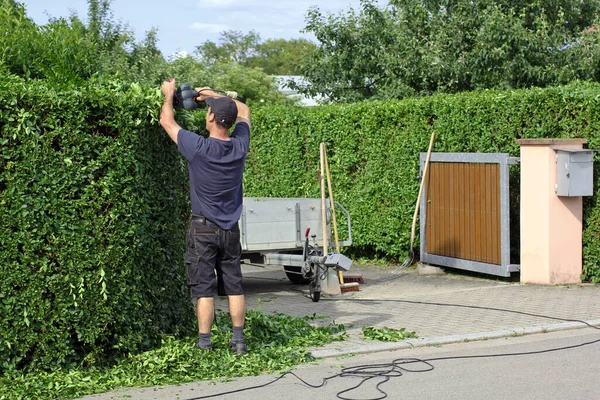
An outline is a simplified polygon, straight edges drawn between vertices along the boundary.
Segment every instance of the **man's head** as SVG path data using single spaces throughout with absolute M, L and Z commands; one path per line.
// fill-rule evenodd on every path
M 216 122 L 228 129 L 234 124 L 237 118 L 238 113 L 238 109 L 236 104 L 231 98 L 227 97 L 210 97 L 205 100 L 206 104 L 210 107 L 210 111 L 215 117 Z

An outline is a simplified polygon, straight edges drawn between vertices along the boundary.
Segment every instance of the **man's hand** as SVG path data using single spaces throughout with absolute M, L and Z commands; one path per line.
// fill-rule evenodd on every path
M 199 96 L 197 98 L 198 101 L 204 101 L 207 99 L 205 98 L 214 97 L 219 97 L 210 87 L 206 86 L 205 87 L 201 87 L 195 88 L 195 91 L 198 92 Z
M 173 99 L 175 88 L 175 79 L 171 78 L 163 82 L 160 89 L 165 97 L 165 99 L 161 108 L 160 119 L 160 123 L 172 140 L 177 144 L 177 138 L 180 127 L 176 122 L 174 118 Z
M 249 109 L 246 104 L 243 103 L 238 100 L 234 99 L 233 100 L 236 104 L 238 108 L 238 115 L 236 123 L 241 121 L 250 124 L 250 113 Z M 200 94 L 197 98 L 198 101 L 204 101 L 210 97 L 225 97 L 221 94 L 217 93 L 207 86 L 203 87 L 199 87 L 194 89 Z
M 171 78 L 169 78 L 163 82 L 161 86 L 161 90 L 166 99 L 173 96 L 175 91 L 175 83 L 176 85 L 175 79 Z

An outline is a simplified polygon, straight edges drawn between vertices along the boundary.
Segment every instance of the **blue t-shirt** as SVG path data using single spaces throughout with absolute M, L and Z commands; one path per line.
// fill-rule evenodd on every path
M 243 200 L 242 178 L 245 165 L 245 161 L 249 146 L 250 130 L 248 123 L 240 122 L 236 126 L 228 141 L 211 138 L 205 138 L 192 132 L 182 129 L 177 134 L 178 150 L 188 161 L 190 184 L 190 196 L 193 213 L 205 217 L 223 229 L 231 229 L 238 221 L 241 215 Z

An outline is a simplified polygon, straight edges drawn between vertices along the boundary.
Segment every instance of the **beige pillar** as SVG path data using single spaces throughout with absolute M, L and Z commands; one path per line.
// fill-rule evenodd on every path
M 523 139 L 517 141 L 521 147 L 520 163 L 521 167 L 520 222 L 521 260 L 520 280 L 524 283 L 549 284 L 581 283 L 582 263 L 582 216 L 583 212 L 582 197 L 558 197 L 555 191 L 556 179 L 556 149 L 580 149 L 588 141 L 584 139 Z

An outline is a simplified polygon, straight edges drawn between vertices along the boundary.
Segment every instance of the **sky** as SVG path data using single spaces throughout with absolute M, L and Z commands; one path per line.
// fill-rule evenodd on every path
M 195 48 L 208 40 L 217 43 L 221 32 L 228 30 L 234 30 L 247 33 L 251 30 L 257 31 L 263 41 L 270 38 L 281 38 L 285 39 L 304 38 L 315 41 L 313 36 L 299 33 L 305 26 L 306 11 L 312 6 L 317 6 L 323 14 L 345 12 L 352 7 L 356 11 L 360 11 L 360 0 L 170 0 L 113 0 L 111 6 L 115 20 L 127 24 L 135 33 L 138 40 L 142 38 L 147 31 L 154 27 L 158 29 L 158 47 L 166 58 L 183 50 L 192 54 Z M 17 0 L 25 5 L 27 15 L 39 25 L 47 23 L 49 17 L 67 17 L 74 12 L 85 21 L 87 17 L 87 0 Z

